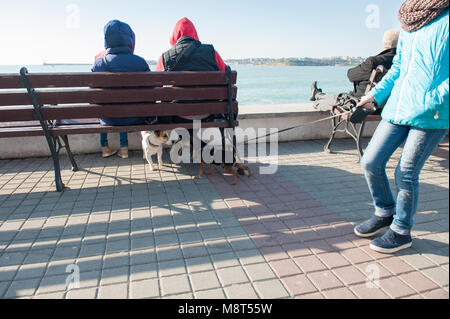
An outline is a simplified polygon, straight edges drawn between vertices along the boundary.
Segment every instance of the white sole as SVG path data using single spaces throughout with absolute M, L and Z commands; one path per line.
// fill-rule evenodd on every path
M 403 245 L 395 248 L 389 249 L 382 248 L 374 245 L 372 244 L 371 243 L 369 247 L 373 250 L 382 253 L 391 254 L 399 251 L 410 247 L 412 246 L 412 242 L 410 242 L 408 243 Z
M 371 237 L 383 231 L 388 229 L 391 226 L 386 226 L 382 228 L 381 228 L 374 232 L 365 234 L 359 233 L 356 229 L 355 227 L 354 231 L 355 235 L 359 236 L 364 238 Z

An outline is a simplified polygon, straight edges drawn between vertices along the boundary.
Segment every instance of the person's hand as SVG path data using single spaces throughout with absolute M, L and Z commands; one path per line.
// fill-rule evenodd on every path
M 371 95 L 366 95 L 361 98 L 361 100 L 357 106 L 358 107 L 364 107 L 365 109 L 372 110 L 376 108 L 377 102 L 373 96 Z

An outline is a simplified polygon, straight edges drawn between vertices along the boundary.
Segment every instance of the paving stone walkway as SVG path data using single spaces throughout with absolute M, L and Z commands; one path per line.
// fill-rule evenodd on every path
M 370 241 L 353 236 L 353 225 L 371 215 L 373 208 L 353 144 L 348 140 L 338 140 L 334 146 L 336 154 L 327 155 L 322 152 L 324 141 L 311 141 L 279 144 L 279 169 L 275 175 L 261 175 L 258 170 L 265 164 L 250 164 L 254 177 L 240 177 L 238 185 L 230 186 L 230 178 L 219 169 L 199 180 L 194 180 L 199 165 L 166 165 L 162 171 L 148 172 L 140 152 L 134 152 L 128 161 L 117 158 L 103 159 L 97 154 L 76 157 L 81 170 L 73 174 L 67 160 L 63 159 L 63 179 L 68 189 L 61 194 L 54 191 L 52 162 L 47 158 L 0 161 L 0 298 L 427 298 L 449 298 L 448 220 L 449 180 L 448 141 L 428 160 L 421 177 L 421 196 L 414 232 L 413 247 L 392 256 L 372 252 L 368 246 Z M 388 174 L 391 178 L 401 152 L 396 152 L 388 165 Z

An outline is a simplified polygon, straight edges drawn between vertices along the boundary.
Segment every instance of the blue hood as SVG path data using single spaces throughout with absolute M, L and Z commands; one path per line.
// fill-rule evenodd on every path
M 108 54 L 130 53 L 134 53 L 135 45 L 135 35 L 133 31 L 129 25 L 125 23 L 118 20 L 113 20 L 108 22 L 104 29 L 105 41 L 105 46 Z

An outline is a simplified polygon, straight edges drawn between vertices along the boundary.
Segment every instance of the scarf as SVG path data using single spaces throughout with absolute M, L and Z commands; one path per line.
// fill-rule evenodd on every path
M 402 26 L 402 29 L 408 32 L 410 32 L 418 30 L 436 18 L 444 11 L 449 7 L 449 0 L 408 0 L 403 3 L 399 11 L 398 16 Z

